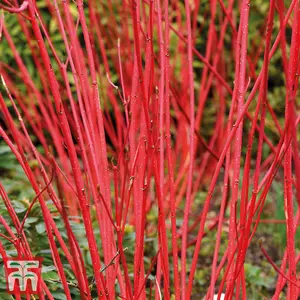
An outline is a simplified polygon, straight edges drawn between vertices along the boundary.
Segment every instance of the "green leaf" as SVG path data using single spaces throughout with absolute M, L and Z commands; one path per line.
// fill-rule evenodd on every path
M 29 224 L 34 223 L 40 220 L 38 219 L 40 218 L 34 217 L 29 217 L 26 219 L 26 223 Z
M 56 268 L 53 264 L 52 266 L 43 266 L 42 269 L 42 273 L 47 273 L 51 271 L 56 270 Z
M 10 201 L 13 203 L 13 207 L 14 207 L 16 213 L 22 213 L 28 210 L 27 209 L 27 208 L 24 203 L 19 201 L 14 200 Z
M 35 225 L 36 230 L 38 234 L 42 234 L 46 231 L 45 224 L 43 223 L 39 223 Z
M 66 298 L 65 294 L 61 293 L 52 293 L 52 294 L 54 298 L 54 299 L 61 300 L 65 300 Z

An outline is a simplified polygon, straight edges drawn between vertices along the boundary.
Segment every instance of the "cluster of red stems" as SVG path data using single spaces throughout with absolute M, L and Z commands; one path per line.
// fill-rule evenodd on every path
M 82 253 L 69 221 L 69 216 L 82 216 L 92 262 L 96 292 L 100 299 L 151 299 L 190 299 L 195 291 L 193 283 L 203 240 L 208 231 L 215 231 L 215 239 L 210 241 L 214 250 L 211 265 L 211 275 L 205 299 L 246 299 L 246 282 L 244 266 L 246 252 L 257 229 L 268 192 L 278 170 L 284 169 L 284 206 L 287 243 L 281 265 L 277 267 L 261 244 L 261 250 L 278 275 L 273 299 L 278 299 L 285 286 L 288 299 L 298 299 L 300 288 L 295 267 L 300 258 L 295 252 L 295 234 L 300 215 L 293 202 L 300 204 L 300 160 L 297 133 L 300 117 L 297 113 L 296 96 L 298 83 L 300 42 L 300 0 L 291 0 L 287 8 L 283 0 L 269 0 L 266 16 L 260 46 L 252 48 L 248 41 L 250 1 L 212 0 L 202 22 L 197 19 L 202 13 L 201 1 L 152 0 L 96 1 L 45 0 L 46 9 L 57 28 L 66 57 L 59 56 L 47 25 L 34 0 L 26 0 L 21 4 L 16 0 L 1 2 L 0 30 L 2 42 L 5 38 L 13 54 L 15 62 L 13 66 L 0 61 L 2 86 L 0 97 L 1 111 L 4 121 L 0 128 L 0 135 L 16 157 L 36 194 L 23 220 L 19 218 L 4 187 L 0 183 L 0 193 L 15 228 L 11 229 L 2 216 L 0 220 L 7 232 L 0 235 L 12 243 L 20 256 L 31 257 L 31 250 L 24 231 L 24 224 L 34 204 L 40 205 L 54 263 L 67 299 L 73 299 L 61 259 L 62 252 L 73 271 L 81 299 L 92 299 L 91 290 Z M 285 101 L 285 121 L 283 129 L 268 100 L 268 71 L 273 55 L 280 50 L 282 66 L 276 66 L 285 77 L 286 97 L 277 101 Z M 5 17 L 16 18 L 26 41 L 39 78 L 33 78 L 18 51 L 18 40 L 12 38 L 5 21 Z M 123 242 L 126 224 L 134 227 L 134 275 L 129 274 Z M 204 139 L 199 133 L 208 100 L 216 107 L 210 139 Z M 145 268 L 145 238 L 151 233 L 157 237 L 158 251 Z M 48 199 L 52 200 L 65 225 L 67 240 L 62 238 L 46 203 Z M 275 146 L 264 132 L 268 113 L 280 137 Z M 209 185 L 205 200 L 195 213 L 191 212 L 196 196 L 205 185 Z M 225 254 L 220 258 L 221 235 L 225 225 L 229 228 Z M 44 281 L 39 299 L 55 299 Z M 198 35 L 205 39 L 205 56 L 195 49 Z M 101 235 L 95 235 L 91 215 L 93 209 Z M 201 61 L 200 79 L 196 78 L 193 66 L 194 61 Z M 215 218 L 208 218 L 213 204 L 220 207 Z M 146 218 L 151 211 L 157 213 L 157 221 L 153 222 Z M 227 32 L 231 34 L 231 45 L 224 47 Z M 0 255 L 6 258 L 6 252 L 0 239 Z M 274 15 L 280 24 L 278 32 L 274 30 Z M 263 147 L 270 149 L 267 158 L 263 160 Z M 234 81 L 227 75 L 230 68 L 234 69 Z M 292 31 L 290 42 L 286 37 L 287 27 Z M 97 248 L 96 239 L 101 239 L 102 249 Z M 246 119 L 249 124 L 245 135 L 243 129 Z M 215 191 L 221 180 L 221 195 Z M 16 79 L 21 79 L 24 87 L 22 91 Z M 193 257 L 188 256 L 187 249 L 193 249 Z M 178 226 L 178 215 L 183 219 L 182 225 Z M 245 145 L 246 153 L 242 158 L 242 145 Z M 260 70 L 258 62 L 262 56 L 263 64 Z M 156 276 L 149 284 L 150 273 Z M 37 161 L 37 165 L 30 164 L 31 159 Z M 253 141 L 258 144 L 254 152 Z

